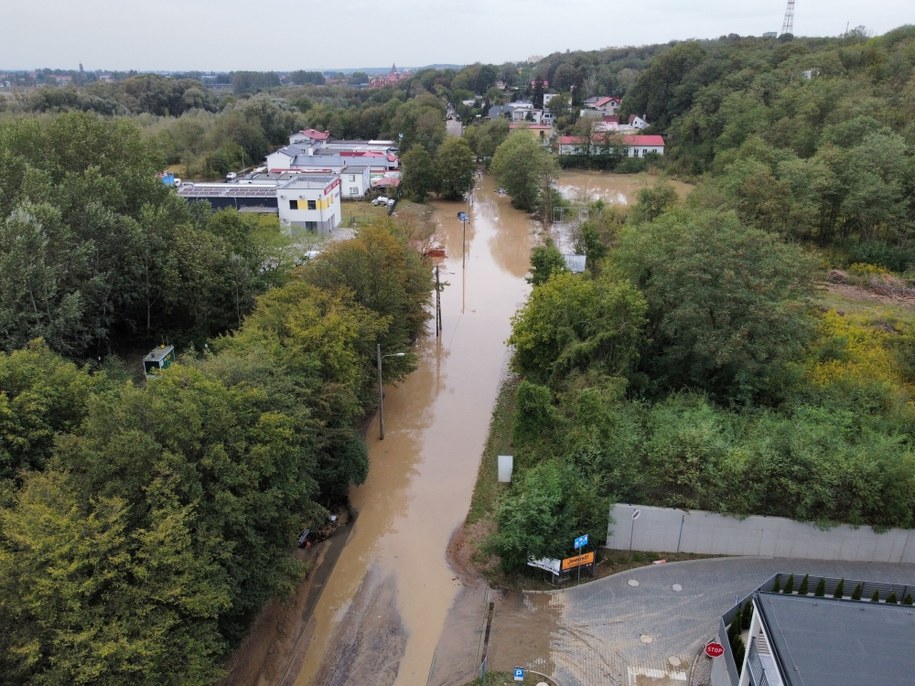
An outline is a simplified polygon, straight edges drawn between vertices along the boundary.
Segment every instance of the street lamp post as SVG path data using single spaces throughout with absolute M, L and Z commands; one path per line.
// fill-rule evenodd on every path
M 459 211 L 457 214 L 457 218 L 462 221 L 462 267 L 466 267 L 466 223 L 468 219 L 467 213 L 463 211 Z
M 379 439 L 384 440 L 384 421 L 383 398 L 382 359 L 389 357 L 404 357 L 407 353 L 401 352 L 382 355 L 380 342 L 377 346 L 377 361 L 378 381 L 379 403 Z

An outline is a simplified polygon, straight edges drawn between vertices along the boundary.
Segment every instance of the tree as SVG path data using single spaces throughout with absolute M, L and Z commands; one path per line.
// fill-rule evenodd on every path
M 382 318 L 386 327 L 378 340 L 367 341 L 370 350 L 374 350 L 374 344 L 380 342 L 385 350 L 405 350 L 423 332 L 425 324 L 431 315 L 427 308 L 433 288 L 432 273 L 424 263 L 421 255 L 407 243 L 406 237 L 397 233 L 395 225 L 389 222 L 383 222 L 361 229 L 354 240 L 338 242 L 329 247 L 318 259 L 311 261 L 303 272 L 304 280 L 329 292 L 345 289 L 351 292 L 356 303 L 374 312 Z M 399 369 L 403 374 L 410 368 L 394 359 L 390 366 L 392 373 Z
M 661 180 L 654 187 L 641 189 L 637 195 L 637 201 L 631 210 L 627 218 L 627 223 L 636 224 L 652 221 L 674 206 L 678 203 L 678 195 L 673 186 Z
M 475 165 L 475 157 L 466 141 L 460 138 L 450 137 L 444 141 L 437 151 L 435 166 L 439 182 L 439 189 L 443 198 L 447 200 L 460 200 L 469 191 L 473 188 Z
M 636 228 L 627 228 L 621 235 L 619 247 L 610 255 L 614 266 L 642 291 L 648 303 L 648 340 L 652 341 L 642 358 L 642 366 L 655 388 L 668 390 L 690 387 L 701 389 L 724 401 L 748 402 L 755 399 L 780 397 L 790 380 L 791 363 L 800 359 L 813 328 L 808 309 L 813 265 L 798 248 L 783 244 L 769 233 L 744 228 L 733 214 L 695 213 L 677 210 Z
M 573 372 L 593 372 L 615 377 L 627 377 L 636 360 L 641 339 L 646 305 L 638 291 L 627 282 L 603 278 L 595 280 L 586 276 L 562 272 L 535 288 L 526 304 L 514 317 L 509 343 L 516 348 L 512 365 L 522 373 L 538 380 L 559 383 Z
M 290 73 L 289 76 L 289 80 L 296 85 L 303 85 L 307 84 L 318 85 L 325 85 L 325 77 L 321 72 L 313 71 L 298 70 Z
M 553 242 L 550 240 L 547 245 L 543 245 L 537 246 L 533 249 L 531 259 L 531 276 L 526 280 L 534 286 L 542 285 L 554 275 L 566 271 L 565 259 Z
M 556 163 L 552 156 L 526 131 L 516 131 L 511 134 L 497 147 L 490 169 L 511 197 L 513 206 L 531 212 L 536 206 L 542 190 L 550 187 L 550 183 L 556 171 Z
M 436 168 L 430 155 L 423 146 L 415 145 L 401 157 L 402 176 L 401 181 L 401 189 L 402 193 L 417 202 L 423 203 L 427 196 L 437 190 L 439 181 Z
M 52 456 L 56 437 L 76 430 L 86 415 L 87 402 L 94 389 L 99 385 L 100 377 L 91 375 L 50 351 L 44 342 L 34 341 L 26 348 L 6 354 L 0 352 L 0 431 L 0 480 L 20 478 L 25 471 L 41 470 Z
M 606 534 L 609 508 L 609 499 L 599 493 L 595 482 L 582 474 L 575 465 L 557 460 L 550 460 L 530 469 L 499 502 L 497 516 L 498 530 L 487 543 L 488 548 L 500 556 L 502 568 L 506 571 L 517 571 L 524 568 L 529 558 L 555 557 L 560 559 L 566 555 L 574 538 L 586 532 L 595 540 Z

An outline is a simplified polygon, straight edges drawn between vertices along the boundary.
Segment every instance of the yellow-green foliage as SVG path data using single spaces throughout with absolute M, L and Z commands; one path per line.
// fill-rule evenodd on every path
M 915 388 L 906 374 L 893 348 L 895 339 L 904 334 L 905 325 L 895 322 L 892 327 L 885 323 L 876 323 L 859 316 L 847 316 L 829 310 L 823 315 L 819 329 L 819 358 L 811 363 L 808 370 L 808 379 L 814 385 L 823 388 L 873 387 L 877 385 L 882 386 L 888 396 L 895 396 L 910 404 L 915 397 Z

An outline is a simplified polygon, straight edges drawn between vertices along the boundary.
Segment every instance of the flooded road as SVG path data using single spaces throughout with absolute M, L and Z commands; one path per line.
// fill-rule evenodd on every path
M 448 285 L 442 295 L 443 332 L 439 340 L 432 334 L 419 344 L 420 366 L 400 386 L 385 389 L 385 439 L 378 440 L 377 417 L 367 434 L 371 468 L 366 484 L 351 491 L 352 506 L 360 513 L 349 541 L 332 574 L 315 611 L 316 630 L 296 684 L 425 684 L 442 625 L 460 584 L 444 559 L 448 540 L 466 516 L 493 405 L 508 358 L 504 342 L 510 332 L 510 317 L 524 301 L 529 287 L 524 280 L 538 225 L 510 207 L 508 198 L 496 196 L 492 179 L 483 179 L 471 203 L 436 203 L 434 217 L 447 254 L 440 276 Z M 463 209 L 470 217 L 466 227 L 467 265 L 462 269 L 462 224 L 455 214 Z
M 430 334 L 418 344 L 419 366 L 400 386 L 384 389 L 385 438 L 379 441 L 377 417 L 367 433 L 370 467 L 367 483 L 351 491 L 352 504 L 359 514 L 349 539 L 324 589 L 313 615 L 314 637 L 285 682 L 302 686 L 345 683 L 414 685 L 426 683 L 446 618 L 462 584 L 445 560 L 449 540 L 466 516 L 488 430 L 492 408 L 509 358 L 505 342 L 510 332 L 510 318 L 523 303 L 530 289 L 525 281 L 531 249 L 538 243 L 538 225 L 525 214 L 512 209 L 508 198 L 496 194 L 493 178 L 481 179 L 470 203 L 435 203 L 434 220 L 447 253 L 440 276 L 448 284 L 442 295 L 443 332 L 437 340 L 430 321 Z M 462 210 L 469 214 L 466 231 L 455 215 Z M 604 175 L 604 185 L 609 188 L 615 180 L 631 178 Z M 562 176 L 574 187 L 576 173 Z M 462 242 L 466 247 L 466 266 L 462 268 Z M 600 183 L 590 178 L 589 188 Z

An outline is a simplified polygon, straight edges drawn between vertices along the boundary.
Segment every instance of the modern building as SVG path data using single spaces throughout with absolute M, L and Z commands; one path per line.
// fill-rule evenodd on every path
M 341 224 L 341 180 L 339 176 L 302 175 L 289 181 L 275 189 L 279 216 L 281 225 L 288 228 L 299 228 L 328 234 Z
M 277 211 L 277 185 L 275 181 L 261 184 L 215 183 L 183 183 L 177 192 L 179 196 L 184 198 L 190 202 L 199 201 L 205 201 L 215 210 L 227 208 L 233 208 L 240 211 Z
M 754 612 L 749 631 L 749 640 L 738 686 L 860 686 L 866 684 L 885 686 L 904 686 L 915 683 L 915 613 L 912 606 L 877 602 L 765 592 L 755 592 L 752 597 Z

